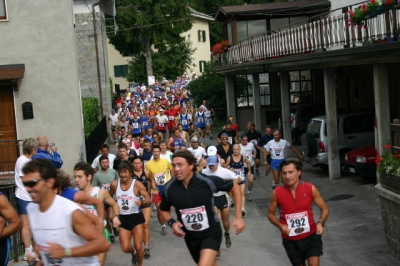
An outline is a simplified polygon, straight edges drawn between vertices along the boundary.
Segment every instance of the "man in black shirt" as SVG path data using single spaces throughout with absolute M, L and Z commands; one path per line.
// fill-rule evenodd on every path
M 172 161 L 175 177 L 165 185 L 164 192 L 160 206 L 161 214 L 162 218 L 168 222 L 172 229 L 174 234 L 179 237 L 184 237 L 187 246 L 195 262 L 201 265 L 215 265 L 217 255 L 222 239 L 222 232 L 219 220 L 215 214 L 215 210 L 212 199 L 214 192 L 221 191 L 232 192 L 236 207 L 235 212 L 235 218 L 232 224 L 233 228 L 237 227 L 237 234 L 243 232 L 245 225 L 241 215 L 241 192 L 239 186 L 230 180 L 225 180 L 215 176 L 207 176 L 196 173 L 196 158 L 188 151 L 178 151 L 173 156 Z M 172 218 L 170 210 L 173 205 L 175 208 L 178 221 Z
M 225 134 L 227 135 L 229 144 L 232 144 L 230 145 L 237 143 L 237 133 L 235 130 L 231 129 L 231 122 L 229 121 L 227 121 L 223 130 L 218 133 L 217 138 L 217 142 L 220 143 L 222 142 L 221 137 L 224 133 Z
M 220 137 L 221 142 L 216 146 L 217 152 L 217 153 L 222 160 L 223 158 L 223 162 L 221 163 L 225 163 L 228 157 L 233 153 L 232 148 L 232 144 L 229 143 L 229 139 L 227 134 L 225 133 L 223 133 Z
M 265 134 L 260 140 L 257 146 L 256 147 L 257 150 L 260 151 L 264 153 L 265 150 L 264 147 L 268 142 L 274 139 L 272 132 L 272 126 L 268 125 L 267 125 L 265 129 Z M 271 157 L 269 153 L 267 156 L 267 163 L 266 167 L 265 176 L 269 175 L 268 174 L 271 170 L 270 161 L 271 163 Z
M 248 142 L 253 144 L 256 148 L 257 146 L 259 141 L 262 136 L 260 132 L 259 131 L 255 129 L 255 123 L 252 121 L 251 121 L 247 123 L 247 128 L 248 130 L 243 134 L 246 135 L 248 138 Z M 260 165 L 260 151 L 258 148 L 255 160 L 255 175 L 258 176 L 259 176 L 259 171 L 258 169 Z

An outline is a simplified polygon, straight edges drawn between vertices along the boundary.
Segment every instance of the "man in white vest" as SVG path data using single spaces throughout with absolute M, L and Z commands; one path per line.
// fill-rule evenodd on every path
M 36 159 L 27 163 L 22 170 L 24 175 L 22 179 L 25 187 L 32 198 L 33 203 L 29 203 L 27 207 L 28 216 L 30 217 L 30 224 L 35 243 L 34 248 L 34 252 L 29 253 L 28 260 L 29 263 L 36 259 L 41 261 L 45 266 L 50 265 L 82 265 L 99 266 L 100 263 L 96 256 L 101 253 L 107 252 L 110 246 L 99 230 L 94 227 L 92 222 L 89 217 L 80 206 L 73 202 L 56 194 L 55 190 L 55 186 L 57 175 L 56 169 L 50 161 L 46 159 Z

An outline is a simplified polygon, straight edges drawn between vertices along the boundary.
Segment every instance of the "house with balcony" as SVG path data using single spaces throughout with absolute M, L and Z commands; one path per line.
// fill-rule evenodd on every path
M 383 152 L 384 145 L 391 143 L 390 123 L 394 119 L 400 117 L 400 92 L 399 87 L 400 77 L 396 74 L 400 61 L 400 39 L 397 35 L 400 22 L 400 6 L 395 3 L 381 12 L 364 19 L 361 26 L 349 25 L 349 11 L 360 7 L 363 2 L 357 1 L 298 0 L 300 1 L 278 2 L 239 6 L 221 6 L 214 18 L 223 24 L 225 38 L 231 41 L 232 46 L 221 55 L 215 71 L 225 76 L 228 114 L 234 116 L 239 125 L 245 125 L 252 117 L 258 129 L 263 129 L 266 124 L 277 125 L 277 118 L 281 118 L 284 139 L 292 140 L 290 121 L 290 106 L 305 103 L 319 103 L 325 105 L 327 115 L 329 138 L 329 176 L 332 181 L 340 176 L 340 149 L 337 142 L 337 108 L 348 110 L 375 110 L 376 118 L 376 132 L 375 143 L 378 151 Z M 400 203 L 400 197 L 377 185 L 377 191 L 383 203 L 390 196 L 393 202 Z M 388 245 L 396 256 L 400 255 L 399 244 Z M 399 238 L 395 241 L 387 227 L 388 243 L 400 242 Z M 383 218 L 393 225 L 385 209 Z

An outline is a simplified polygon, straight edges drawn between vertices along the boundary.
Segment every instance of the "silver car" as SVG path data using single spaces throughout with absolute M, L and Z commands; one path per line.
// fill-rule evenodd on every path
M 344 160 L 346 152 L 356 149 L 374 142 L 374 120 L 375 114 L 371 111 L 361 111 L 355 112 L 338 114 L 337 119 L 338 136 L 340 160 L 341 160 L 341 171 L 343 174 L 347 172 L 345 168 Z M 309 162 L 315 166 L 318 166 L 325 170 L 328 170 L 328 141 L 326 120 L 326 116 L 321 116 L 311 119 L 306 132 L 302 137 L 301 142 L 304 154 L 307 158 Z

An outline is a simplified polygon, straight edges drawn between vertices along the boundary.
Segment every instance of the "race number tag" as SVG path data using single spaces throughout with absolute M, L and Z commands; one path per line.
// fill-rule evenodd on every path
M 182 121 L 182 125 L 187 125 L 187 123 L 188 125 L 187 120 L 182 120 L 181 123 Z
M 149 161 L 148 160 L 144 160 L 143 162 L 144 164 L 144 169 Z
M 202 231 L 208 228 L 209 228 L 209 223 L 205 207 L 204 205 L 200 207 L 184 209 L 180 210 L 182 220 L 186 229 L 190 231 Z
M 242 181 L 246 181 L 245 180 L 244 170 L 242 169 L 231 169 L 236 175 L 240 177 Z
M 232 137 L 228 137 L 228 141 L 231 145 L 232 143 Z
M 107 191 L 110 191 L 110 184 L 103 184 L 102 183 L 101 188 Z
M 159 127 L 164 127 L 164 123 L 159 123 Z
M 148 122 L 144 122 L 141 124 L 145 127 L 148 126 Z
M 203 118 L 198 118 L 197 121 L 199 123 L 203 123 L 204 119 L 203 121 Z
M 252 155 L 247 153 L 243 155 L 245 156 L 244 157 L 248 160 L 250 161 L 252 157 Z
M 117 197 L 119 207 L 122 212 L 128 211 L 130 208 L 129 204 L 132 202 L 132 196 L 124 195 L 122 195 Z
M 174 120 L 174 116 L 170 116 L 167 118 L 171 121 Z
M 162 173 L 155 174 L 154 177 L 157 185 L 164 185 L 166 181 L 166 177 L 165 173 L 162 172 Z
M 310 227 L 307 213 L 306 211 L 304 212 L 297 213 L 291 214 L 286 214 L 285 216 L 287 223 L 288 226 L 290 230 L 289 236 L 294 236 L 305 233 L 310 232 Z
M 133 128 L 139 128 L 139 124 L 137 123 L 133 123 Z

